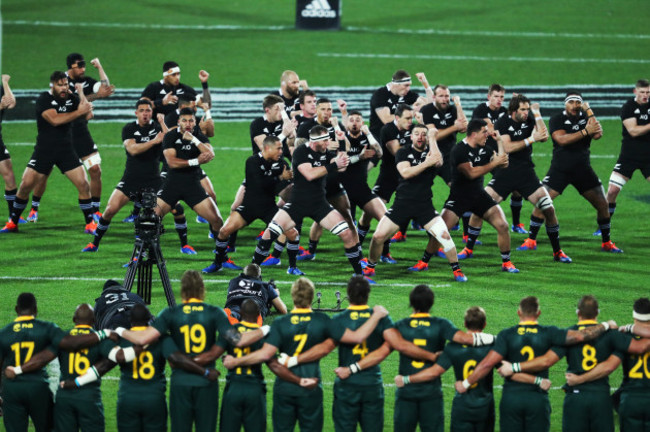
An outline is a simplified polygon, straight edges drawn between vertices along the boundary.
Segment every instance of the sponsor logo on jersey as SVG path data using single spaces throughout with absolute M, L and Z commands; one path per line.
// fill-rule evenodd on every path
M 137 132 L 134 132 L 134 136 L 141 136 L 140 132 L 139 131 L 135 131 Z
M 565 120 L 564 124 L 572 125 L 571 124 L 573 123 L 569 120 Z
M 634 114 L 640 114 L 640 110 L 637 108 L 634 112 Z

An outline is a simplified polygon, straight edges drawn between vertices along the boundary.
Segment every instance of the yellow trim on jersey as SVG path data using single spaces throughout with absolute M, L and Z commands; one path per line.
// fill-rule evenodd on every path
M 312 309 L 310 308 L 295 308 L 290 312 L 293 313 L 311 313 L 312 311 Z
M 522 321 L 517 325 L 538 325 L 538 322 L 536 321 Z
M 19 322 L 23 321 L 34 320 L 35 318 L 35 316 L 31 315 L 29 316 L 20 316 L 16 318 L 14 322 Z
M 412 318 L 422 318 L 431 317 L 431 314 L 427 313 L 414 313 L 409 316 Z
M 577 325 L 595 324 L 599 324 L 598 321 L 594 320 L 582 320 L 578 322 Z
M 78 324 L 80 325 L 75 325 L 74 329 L 75 328 L 79 329 L 83 328 L 90 329 L 93 327 L 89 325 Z
M 351 305 L 346 309 L 351 310 L 365 310 L 369 309 L 369 306 L 367 305 Z
M 149 327 L 145 326 L 135 326 L 130 328 L 131 331 L 142 331 L 147 329 Z
M 183 300 L 183 302 L 184 304 L 189 303 L 202 303 L 205 301 L 195 298 L 189 298 L 191 299 Z
M 258 329 L 256 328 L 260 328 L 260 325 L 256 323 L 252 323 L 243 321 L 241 321 L 238 323 L 244 326 L 244 327 Z

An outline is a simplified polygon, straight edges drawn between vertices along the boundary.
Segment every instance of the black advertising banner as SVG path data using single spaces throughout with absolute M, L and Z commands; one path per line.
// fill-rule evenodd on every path
M 297 0 L 296 9 L 296 28 L 308 30 L 336 30 L 340 29 L 341 4 L 343 0 Z

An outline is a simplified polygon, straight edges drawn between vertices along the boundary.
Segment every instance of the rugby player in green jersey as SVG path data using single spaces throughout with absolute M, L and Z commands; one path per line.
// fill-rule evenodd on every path
M 590 370 L 582 374 L 566 373 L 568 386 L 582 386 L 603 379 L 623 364 L 623 382 L 620 389 L 620 403 L 618 410 L 621 432 L 650 430 L 650 413 L 647 408 L 650 404 L 650 354 L 646 352 L 642 354 L 624 351 L 615 351 L 606 361 L 597 364 Z M 650 338 L 650 298 L 639 298 L 634 303 L 633 312 L 634 324 L 629 324 L 620 328 L 621 332 L 628 332 L 634 335 L 629 347 L 640 342 L 645 343 L 649 339 L 640 339 L 640 337 Z
M 19 431 L 27 431 L 29 417 L 31 418 L 36 431 L 50 431 L 52 424 L 52 394 L 49 388 L 47 372 L 43 369 L 47 363 L 36 362 L 31 365 L 26 365 L 34 355 L 46 349 L 53 360 L 56 350 L 76 351 L 93 346 L 110 335 L 110 330 L 76 335 L 70 334 L 66 335 L 59 327 L 52 323 L 35 319 L 38 311 L 35 296 L 31 293 L 23 293 L 18 296 L 15 310 L 18 316 L 13 322 L 0 330 L 0 363 L 7 379 L 2 382 L 3 416 L 4 425 L 8 432 Z
M 518 310 L 519 321 L 518 325 L 502 330 L 499 334 L 494 347 L 476 367 L 475 371 L 464 380 L 456 382 L 456 390 L 461 394 L 466 393 L 470 387 L 488 374 L 500 361 L 520 362 L 531 360 L 544 354 L 553 346 L 573 345 L 594 340 L 610 328 L 616 328 L 616 323 L 611 321 L 585 328 L 581 330 L 563 329 L 553 326 L 538 325 L 538 319 L 541 313 L 538 298 L 531 296 L 521 300 Z M 504 432 L 517 431 L 535 432 L 549 430 L 551 409 L 548 395 L 537 386 L 506 379 L 503 389 L 503 394 L 500 405 L 500 430 Z M 548 368 L 539 372 L 540 378 L 548 378 Z
M 318 359 L 300 361 L 299 365 L 295 363 L 295 357 L 312 347 L 332 337 L 332 333 L 346 343 L 356 345 L 364 342 L 383 318 L 388 314 L 382 306 L 376 306 L 370 318 L 355 331 L 346 328 L 342 329 L 324 313 L 312 311 L 311 306 L 315 291 L 313 283 L 307 278 L 301 277 L 293 283 L 291 291 L 294 307 L 290 313 L 275 320 L 262 348 L 242 357 L 225 356 L 224 366 L 229 369 L 252 365 L 267 361 L 279 351 L 292 353 L 293 361 L 281 362 L 290 367 L 296 366 L 291 371 L 300 377 L 311 377 L 320 379 L 320 371 Z M 278 378 L 275 382 L 273 394 L 273 431 L 292 431 L 297 421 L 302 431 L 321 431 L 323 423 L 323 405 L 321 384 L 312 390 L 303 388 L 296 384 Z

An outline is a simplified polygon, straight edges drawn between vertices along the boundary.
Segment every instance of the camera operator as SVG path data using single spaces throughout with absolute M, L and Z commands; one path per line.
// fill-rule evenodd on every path
M 124 174 L 116 186 L 100 219 L 92 241 L 81 252 L 96 252 L 102 238 L 108 229 L 114 215 L 131 200 L 138 196 L 142 190 L 150 189 L 156 192 L 160 189 L 161 181 L 159 169 L 162 152 L 161 145 L 164 137 L 160 125 L 152 119 L 153 109 L 151 100 L 141 99 L 136 102 L 135 111 L 136 120 L 126 124 L 121 132 L 127 158 Z M 192 249 L 187 243 L 187 231 L 186 226 L 184 230 L 178 230 L 181 241 L 181 252 L 186 253 L 184 249 Z M 156 204 L 154 195 L 152 207 Z
M 263 320 L 270 312 L 271 305 L 281 314 L 287 314 L 287 308 L 279 295 L 279 291 L 274 285 L 272 280 L 266 283 L 262 281 L 260 267 L 255 264 L 249 264 L 244 268 L 243 273 L 229 282 L 226 304 L 224 310 L 228 316 L 232 324 L 237 323 L 241 317 L 240 308 L 243 302 L 247 299 L 251 299 L 258 305 L 260 312 L 257 322 L 261 325 Z
M 95 329 L 102 329 L 106 328 L 113 329 L 120 327 L 130 328 L 131 310 L 136 304 L 146 305 L 140 296 L 127 290 L 115 280 L 109 279 L 104 285 L 101 296 L 95 299 Z

